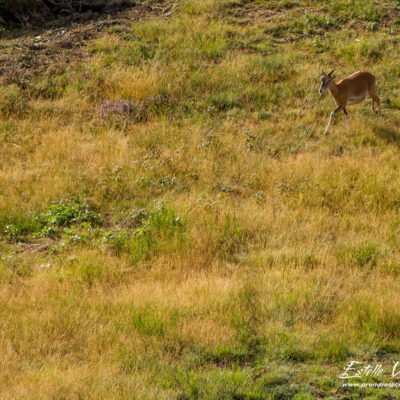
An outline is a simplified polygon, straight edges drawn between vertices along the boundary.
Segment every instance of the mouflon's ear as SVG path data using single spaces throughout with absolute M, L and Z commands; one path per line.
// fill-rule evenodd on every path
M 323 70 L 321 72 L 322 77 L 323 76 L 325 76 L 325 74 Z

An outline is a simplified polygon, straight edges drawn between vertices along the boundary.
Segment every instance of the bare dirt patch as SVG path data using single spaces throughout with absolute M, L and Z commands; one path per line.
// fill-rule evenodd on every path
M 128 27 L 135 21 L 150 18 L 170 15 L 173 8 L 171 4 L 163 2 L 159 2 L 148 5 L 138 5 L 128 10 L 111 15 L 104 15 L 98 19 L 76 24 L 68 24 L 60 27 L 25 30 L 17 33 L 15 38 L 0 40 L 0 82 L 4 84 L 16 84 L 24 89 L 28 87 L 31 79 L 35 76 L 61 72 L 69 63 L 80 61 L 88 56 L 87 43 L 114 25 L 122 27 Z
M 237 23 L 242 24 L 257 24 L 266 22 L 277 16 L 282 15 L 287 13 L 287 9 L 279 10 L 262 7 L 256 4 L 250 3 L 232 3 L 229 8 L 227 7 L 222 10 L 225 17 L 232 20 Z
M 110 13 L 122 10 L 137 5 L 135 0 L 0 0 L 0 25 L 10 28 L 19 28 L 24 26 L 41 25 L 48 23 L 61 23 L 86 20 L 96 18 L 105 13 Z

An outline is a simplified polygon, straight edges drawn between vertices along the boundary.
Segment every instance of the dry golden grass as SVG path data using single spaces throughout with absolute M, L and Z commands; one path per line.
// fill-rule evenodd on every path
M 336 378 L 347 361 L 354 359 L 391 363 L 400 351 L 399 248 L 400 146 L 397 83 L 399 79 L 396 8 L 392 2 L 356 4 L 345 1 L 292 1 L 264 2 L 179 2 L 170 18 L 136 22 L 127 30 L 115 26 L 88 45 L 90 56 L 82 63 L 68 66 L 62 74 L 38 77 L 27 91 L 10 84 L 0 87 L 0 252 L 0 307 L 2 326 L 0 333 L 0 392 L 3 399 L 97 399 L 101 398 L 168 399 L 307 399 L 334 396 L 380 397 L 378 389 L 342 389 Z M 382 116 L 374 116 L 368 103 L 349 108 L 350 121 L 338 115 L 329 137 L 322 134 L 334 100 L 317 96 L 319 70 L 333 64 L 340 77 L 362 68 L 374 72 L 384 109 Z

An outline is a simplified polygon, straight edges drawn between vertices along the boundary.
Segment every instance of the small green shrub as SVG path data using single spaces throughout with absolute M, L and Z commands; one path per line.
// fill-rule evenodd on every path
M 91 227 L 86 224 L 83 224 L 79 227 L 73 226 L 68 228 L 64 228 L 63 235 L 68 243 L 73 244 L 83 243 L 87 243 L 91 238 Z M 53 232 L 53 234 L 57 233 L 56 227 L 47 227 L 46 233 L 50 233 Z
M 35 237 L 54 237 L 58 236 L 64 231 L 67 237 L 70 241 L 74 242 L 73 238 L 77 231 L 77 226 L 80 226 L 80 231 L 101 225 L 101 215 L 95 211 L 94 206 L 84 195 L 75 197 L 60 201 L 56 201 L 51 204 L 44 213 L 38 214 L 6 216 L 0 217 L 0 232 L 6 239 L 14 241 L 22 241 L 26 239 L 31 235 Z
M 42 228 L 38 234 L 39 237 L 49 237 L 54 236 L 59 233 L 61 228 L 65 228 L 74 225 L 85 223 L 91 226 L 98 226 L 101 222 L 101 215 L 94 211 L 94 205 L 85 197 L 79 196 L 72 198 L 54 202 L 50 205 L 45 213 L 39 215 L 38 218 Z

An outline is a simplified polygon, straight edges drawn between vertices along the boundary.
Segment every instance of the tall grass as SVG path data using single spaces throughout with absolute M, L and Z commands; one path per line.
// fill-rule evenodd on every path
M 393 2 L 307 1 L 215 1 L 178 2 L 171 17 L 136 21 L 128 29 L 113 28 L 88 43 L 88 56 L 59 74 L 34 78 L 28 91 L 11 84 L 0 88 L 0 261 L 1 365 L 0 382 L 2 398 L 34 398 L 243 399 L 310 399 L 324 396 L 361 397 L 397 396 L 396 391 L 342 388 L 336 379 L 349 359 L 380 360 L 388 370 L 400 351 L 398 280 L 400 271 L 399 232 L 399 117 L 396 105 L 398 70 L 397 24 Z M 350 120 L 337 116 L 329 137 L 321 134 L 335 102 L 317 93 L 320 70 L 332 67 L 340 78 L 362 68 L 375 73 L 384 111 L 376 117 L 367 103 L 349 108 Z

